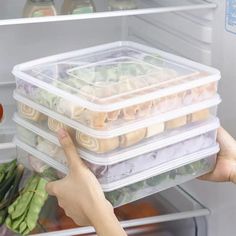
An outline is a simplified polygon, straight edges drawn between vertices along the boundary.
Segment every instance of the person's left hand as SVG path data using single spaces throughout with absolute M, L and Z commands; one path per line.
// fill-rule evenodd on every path
M 77 153 L 76 149 L 69 135 L 65 130 L 61 130 L 58 135 L 60 143 L 66 154 L 69 168 L 69 174 L 63 179 L 53 182 L 47 184 L 46 189 L 49 194 L 57 197 L 59 206 L 65 210 L 66 215 L 73 219 L 79 226 L 86 226 L 90 225 L 95 227 L 98 235 L 110 236 L 111 235 L 117 236 L 126 235 L 125 231 L 122 228 L 114 213 L 112 205 L 107 201 L 100 185 L 93 173 L 89 170 Z

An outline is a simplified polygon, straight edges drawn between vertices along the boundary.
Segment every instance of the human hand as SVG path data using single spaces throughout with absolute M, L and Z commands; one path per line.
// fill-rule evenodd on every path
M 113 235 L 115 236 L 126 235 L 125 231 L 123 230 L 114 214 L 112 206 L 106 199 L 98 181 L 91 171 L 86 166 L 80 158 L 76 151 L 76 149 L 68 133 L 64 130 L 60 130 L 58 137 L 62 147 L 67 157 L 69 172 L 67 176 L 63 179 L 56 181 L 47 184 L 46 189 L 49 194 L 57 197 L 59 206 L 63 208 L 67 216 L 73 219 L 78 225 L 83 226 L 91 225 L 95 227 L 98 235 Z
M 204 180 L 219 182 L 225 182 L 229 181 L 235 183 L 236 185 L 236 142 L 232 136 L 225 130 L 222 127 L 218 129 L 217 140 L 220 146 L 220 151 L 217 158 L 216 165 L 213 171 L 207 174 L 200 177 L 199 179 Z

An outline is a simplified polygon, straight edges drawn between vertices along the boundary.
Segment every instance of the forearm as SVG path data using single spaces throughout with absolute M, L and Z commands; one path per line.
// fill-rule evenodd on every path
M 116 217 L 112 209 L 100 206 L 97 212 L 97 215 L 95 212 L 95 217 L 91 220 L 93 225 L 94 226 L 98 236 L 125 236 L 127 235 L 120 223 Z

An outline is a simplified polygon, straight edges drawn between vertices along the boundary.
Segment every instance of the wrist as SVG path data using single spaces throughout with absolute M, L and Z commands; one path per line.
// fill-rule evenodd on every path
M 102 236 L 111 236 L 109 235 L 117 236 L 121 236 L 126 235 L 125 231 L 123 229 L 120 224 L 120 223 L 114 213 L 113 207 L 111 205 L 107 200 L 105 203 L 101 204 L 97 207 L 96 208 L 94 212 L 95 213 L 91 219 L 91 223 L 94 227 L 97 233 L 97 235 Z
M 110 219 L 116 218 L 113 208 L 111 204 L 105 200 L 104 202 L 100 202 L 99 205 L 94 206 L 93 209 L 93 213 L 90 218 L 90 220 L 93 226 L 96 227 L 102 222 L 109 218 Z

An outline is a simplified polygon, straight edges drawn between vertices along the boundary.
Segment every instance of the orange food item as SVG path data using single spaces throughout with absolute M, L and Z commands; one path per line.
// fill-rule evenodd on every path
M 133 105 L 135 106 L 128 107 L 123 109 L 122 112 L 124 120 L 134 120 L 136 117 L 138 110 L 139 112 L 139 106 L 137 105 Z
M 148 116 L 151 112 L 152 107 L 153 105 L 152 101 L 148 101 L 148 102 L 143 103 L 139 105 L 138 116 L 140 117 L 144 117 Z
M 59 207 L 58 207 L 57 211 L 58 221 L 59 229 L 62 230 L 76 228 L 81 227 L 77 225 L 72 219 L 65 215 L 65 213 L 63 209 Z
M 121 112 L 121 110 L 115 110 L 117 111 L 108 112 L 107 117 L 108 121 L 116 121 L 118 118 Z
M 172 120 L 167 121 L 165 124 L 166 129 L 173 129 L 178 128 L 187 124 L 187 116 L 181 116 L 183 117 L 179 117 Z
M 2 122 L 3 118 L 4 111 L 3 108 L 2 104 L 0 104 L 0 122 Z
M 125 134 L 120 137 L 120 147 L 128 147 L 137 143 L 141 141 L 146 136 L 146 132 L 147 132 L 146 128 L 142 128 L 144 129 L 141 129 Z
M 85 119 L 87 123 L 88 123 L 90 127 L 95 128 L 101 129 L 105 127 L 106 127 L 107 119 L 107 113 L 103 112 L 95 112 L 87 110 L 85 114 Z
M 147 201 L 138 201 L 136 204 L 136 202 L 125 205 L 114 209 L 116 215 L 119 220 L 128 220 L 142 218 L 156 216 L 160 215 L 160 211 L 151 203 Z
M 210 117 L 210 113 L 209 109 L 206 109 L 199 111 L 191 114 L 191 122 L 195 122 L 199 121 L 206 120 Z

